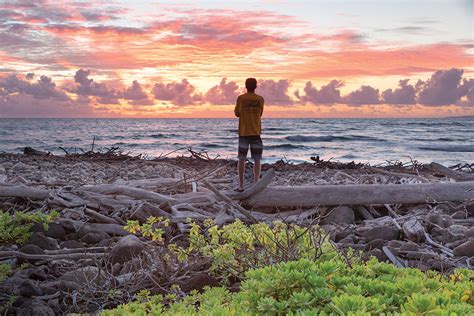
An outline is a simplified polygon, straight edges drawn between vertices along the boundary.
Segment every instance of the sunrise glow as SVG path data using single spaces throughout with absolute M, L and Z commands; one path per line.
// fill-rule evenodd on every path
M 175 1 L 43 1 L 1 1 L 0 9 L 0 117 L 232 117 L 236 97 L 243 92 L 245 77 L 256 77 L 259 81 L 257 92 L 265 97 L 265 117 L 426 117 L 474 115 L 474 76 L 473 1 L 399 1 L 359 2 L 333 1 L 330 6 L 324 1 Z

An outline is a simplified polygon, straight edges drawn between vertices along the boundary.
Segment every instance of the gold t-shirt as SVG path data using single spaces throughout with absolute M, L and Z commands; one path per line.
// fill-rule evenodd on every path
M 263 111 L 264 105 L 264 101 L 263 97 L 258 95 L 254 93 L 245 93 L 237 98 L 235 109 L 234 111 L 236 116 L 239 117 L 239 136 L 244 136 L 261 135 L 261 118 Z

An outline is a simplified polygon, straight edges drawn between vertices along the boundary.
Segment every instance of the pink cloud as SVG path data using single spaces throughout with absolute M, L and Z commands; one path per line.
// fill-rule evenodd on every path
M 291 105 L 294 103 L 288 94 L 288 89 L 290 84 L 290 80 L 286 80 L 282 79 L 277 81 L 271 80 L 258 80 L 258 86 L 256 92 L 264 97 L 265 101 L 265 104 L 272 105 Z
M 125 90 L 122 94 L 122 98 L 126 100 L 132 101 L 132 104 L 137 105 L 150 105 L 155 104 L 143 90 L 141 86 L 138 82 L 139 81 L 134 80 L 131 86 Z
M 158 100 L 169 101 L 175 105 L 183 106 L 196 104 L 202 100 L 202 95 L 195 93 L 195 87 L 186 80 L 188 79 L 182 79 L 181 83 L 175 82 L 166 84 L 162 83 L 155 83 L 153 90 L 154 97 Z
M 416 91 L 413 86 L 408 84 L 409 79 L 399 80 L 399 88 L 394 90 L 390 89 L 385 90 L 382 94 L 383 99 L 385 104 L 406 104 L 404 105 L 412 104 L 416 104 Z
M 448 70 L 439 70 L 432 74 L 431 78 L 424 82 L 419 80 L 416 86 L 419 91 L 418 99 L 418 103 L 431 106 L 455 104 L 463 95 L 467 93 L 466 89 L 461 85 L 463 70 L 453 68 Z
M 120 93 L 114 89 L 109 89 L 105 83 L 100 83 L 96 82 L 92 79 L 88 78 L 90 71 L 81 69 L 75 72 L 74 81 L 78 84 L 76 88 L 71 91 L 83 96 L 93 96 L 98 97 L 98 102 L 104 104 L 119 104 L 118 98 L 120 97 Z
M 380 104 L 379 90 L 367 85 L 362 85 L 359 89 L 351 92 L 342 99 L 344 104 L 352 105 L 356 106 L 361 105 L 365 105 Z
M 210 104 L 221 105 L 231 104 L 235 103 L 236 99 L 238 95 L 238 85 L 232 81 L 227 83 L 227 78 L 223 78 L 220 83 L 220 84 L 210 88 L 204 96 L 204 100 Z
M 321 87 L 320 90 L 314 87 L 310 81 L 307 82 L 304 89 L 305 95 L 301 96 L 299 95 L 299 91 L 296 91 L 295 94 L 303 103 L 322 104 L 333 104 L 341 102 L 341 93 L 339 89 L 340 87 L 344 86 L 344 82 L 337 80 L 333 80 L 326 85 Z

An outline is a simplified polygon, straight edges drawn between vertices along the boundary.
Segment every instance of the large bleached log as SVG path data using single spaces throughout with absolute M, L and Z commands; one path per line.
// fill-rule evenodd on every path
M 262 191 L 269 185 L 273 178 L 275 174 L 275 173 L 274 169 L 269 169 L 257 183 L 243 192 L 234 194 L 229 194 L 228 196 L 234 199 L 238 200 L 242 200 L 247 199 L 256 194 Z
M 289 187 L 282 186 L 268 187 L 262 192 L 255 195 L 248 200 L 248 204 L 255 207 L 291 207 L 296 206 L 309 207 L 317 205 L 350 205 L 373 204 L 409 204 L 422 203 L 434 201 L 461 201 L 474 199 L 474 182 L 463 182 L 459 183 L 405 184 L 367 185 L 328 185 Z
M 432 168 L 440 173 L 444 174 L 444 175 L 457 181 L 470 181 L 474 180 L 474 174 L 470 174 L 456 171 L 434 162 L 433 161 L 430 165 Z
M 107 195 L 122 195 L 134 198 L 139 200 L 143 200 L 160 204 L 160 203 L 171 202 L 169 203 L 175 202 L 175 199 L 164 195 L 149 191 L 133 187 L 130 187 L 122 185 L 117 185 L 104 184 L 100 185 L 87 186 L 82 189 L 84 190 Z
M 7 187 L 1 186 L 0 189 L 0 197 L 13 197 L 28 198 L 34 200 L 45 200 L 49 197 L 50 191 L 48 190 L 37 189 L 29 187 L 22 185 L 17 186 L 11 186 Z

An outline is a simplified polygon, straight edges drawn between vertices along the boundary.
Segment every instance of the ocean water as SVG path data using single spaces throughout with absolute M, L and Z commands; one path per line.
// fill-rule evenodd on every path
M 353 161 L 377 164 L 392 160 L 408 161 L 412 158 L 424 163 L 435 161 L 447 165 L 451 165 L 463 162 L 474 163 L 474 117 L 464 118 L 420 119 L 263 119 L 264 163 L 284 159 L 296 163 L 310 160 L 312 156 L 346 162 Z M 65 153 L 58 147 L 62 147 L 71 152 L 80 152 L 80 148 L 86 151 L 91 149 L 92 140 L 95 136 L 95 150 L 104 150 L 113 146 L 119 146 L 122 151 L 134 154 L 145 154 L 151 158 L 177 151 L 167 156 L 187 154 L 186 148 L 191 148 L 196 151 L 206 151 L 212 157 L 236 159 L 238 119 L 0 119 L 0 151 L 19 153 L 26 146 L 58 154 Z

